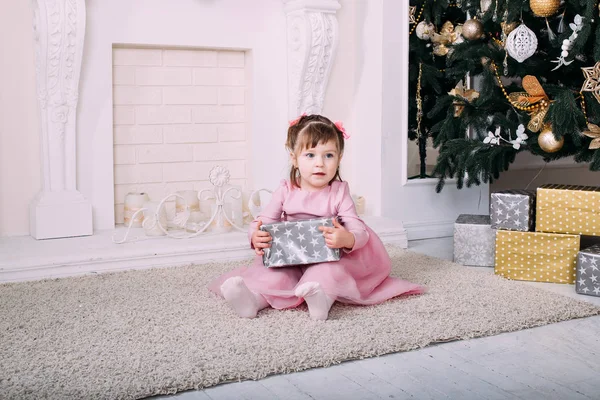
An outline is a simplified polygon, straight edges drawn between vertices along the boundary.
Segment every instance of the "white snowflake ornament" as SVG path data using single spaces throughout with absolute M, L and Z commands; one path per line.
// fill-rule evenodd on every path
M 536 53 L 538 41 L 535 33 L 524 24 L 522 24 L 512 31 L 507 38 L 505 47 L 509 55 L 520 63 L 521 63 Z

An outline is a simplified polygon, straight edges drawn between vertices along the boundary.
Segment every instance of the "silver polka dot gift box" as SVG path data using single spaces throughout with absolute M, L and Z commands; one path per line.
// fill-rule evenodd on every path
M 600 297 L 600 245 L 597 244 L 579 251 L 577 262 L 576 281 L 576 293 L 590 295 Z
M 321 226 L 333 227 L 333 218 L 322 218 L 320 219 L 310 219 L 294 221 L 287 221 L 276 223 L 261 225 L 260 229 L 270 233 L 272 240 L 270 248 L 265 249 L 263 257 L 263 262 L 266 267 L 281 267 L 335 261 L 340 260 L 340 253 L 339 249 L 331 249 L 326 246 L 323 234 L 318 228 Z

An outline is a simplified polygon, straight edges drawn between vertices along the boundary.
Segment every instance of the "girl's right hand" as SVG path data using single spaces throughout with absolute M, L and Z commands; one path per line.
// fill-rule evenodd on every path
M 264 255 L 264 248 L 269 248 L 272 240 L 271 236 L 268 232 L 260 230 L 260 226 L 262 225 L 262 221 L 258 219 L 257 229 L 252 233 L 251 241 L 257 255 Z

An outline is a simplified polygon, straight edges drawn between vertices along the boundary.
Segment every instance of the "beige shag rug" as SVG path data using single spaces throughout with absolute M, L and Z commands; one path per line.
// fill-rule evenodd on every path
M 381 305 L 361 307 L 335 304 L 327 322 L 312 322 L 305 307 L 284 311 L 266 309 L 254 320 L 237 318 L 222 300 L 205 289 L 211 278 L 242 263 L 212 264 L 128 272 L 54 280 L 0 285 L 0 399 L 74 398 L 97 399 L 134 399 L 210 386 L 231 380 L 258 379 L 272 374 L 285 373 L 423 347 L 433 343 L 492 335 L 600 313 L 596 306 L 491 275 L 484 271 L 394 248 L 388 248 L 394 264 L 393 275 L 426 285 L 429 289 L 425 295 L 393 299 Z

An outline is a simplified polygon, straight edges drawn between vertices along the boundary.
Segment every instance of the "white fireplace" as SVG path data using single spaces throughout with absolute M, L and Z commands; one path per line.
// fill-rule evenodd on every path
M 283 145 L 287 120 L 304 112 L 321 112 L 337 40 L 336 10 L 341 6 L 337 0 L 265 0 L 249 2 L 234 0 L 207 1 L 189 0 L 167 3 L 155 0 L 85 2 L 81 0 L 36 1 L 34 7 L 49 24 L 41 27 L 38 44 L 50 37 L 54 28 L 73 34 L 53 48 L 69 64 L 69 51 L 82 52 L 79 87 L 71 87 L 79 99 L 73 103 L 67 124 L 73 128 L 67 135 L 67 142 L 76 143 L 62 158 L 71 163 L 66 170 L 78 192 L 93 208 L 93 231 L 112 229 L 121 219 L 119 212 L 124 193 L 149 187 L 155 197 L 173 190 L 203 188 L 211 165 L 224 162 L 239 183 L 249 188 L 271 187 L 284 175 L 288 165 Z M 63 164 L 60 153 L 47 163 L 51 176 L 63 177 L 51 167 Z M 60 225 L 57 220 L 36 218 L 32 213 L 32 226 Z M 215 86 L 210 74 L 224 75 L 230 67 L 227 85 Z M 42 69 L 41 74 L 46 83 L 53 78 Z M 54 144 L 52 127 L 44 135 Z M 88 224 L 78 235 L 91 234 Z M 54 234 L 39 237 L 60 237 L 60 229 Z M 88 216 L 81 214 L 75 220 L 86 220 Z M 76 231 L 61 236 L 78 236 Z M 75 59 L 74 70 L 80 67 Z
M 251 126 L 246 121 L 252 110 L 250 83 L 251 75 L 251 58 L 246 52 L 214 49 L 141 47 L 128 45 L 119 45 L 113 47 L 113 110 L 115 223 L 123 224 L 124 200 L 128 193 L 146 193 L 153 202 L 178 191 L 210 189 L 209 172 L 217 163 L 227 168 L 231 177 L 230 183 L 249 191 L 252 175 L 249 166 L 251 159 Z

